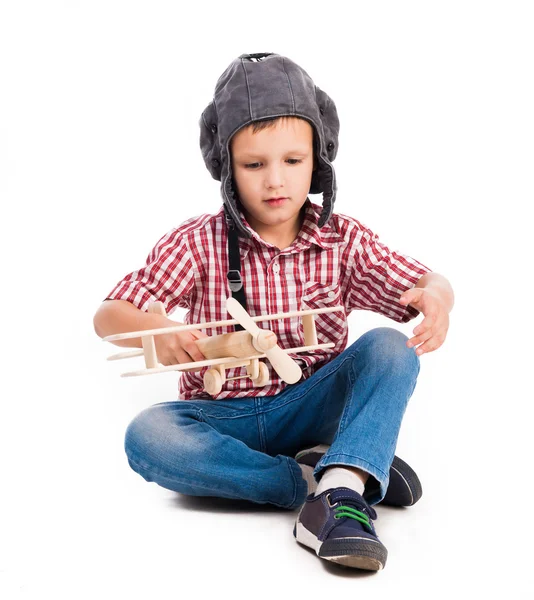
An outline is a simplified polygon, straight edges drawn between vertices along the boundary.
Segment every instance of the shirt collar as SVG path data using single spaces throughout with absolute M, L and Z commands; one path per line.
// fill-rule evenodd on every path
M 300 252 L 311 247 L 312 243 L 322 249 L 329 249 L 335 246 L 344 240 L 337 226 L 336 220 L 332 217 L 329 222 L 321 228 L 318 227 L 318 223 L 322 210 L 322 206 L 312 203 L 308 197 L 304 205 L 304 220 L 300 231 L 297 237 L 291 245 L 286 251 L 295 252 Z M 239 214 L 244 227 L 251 233 L 251 238 L 246 238 L 239 235 L 239 241 L 242 258 L 245 258 L 253 244 L 268 248 L 274 248 L 275 246 L 264 240 L 258 234 L 250 225 L 246 219 L 242 211 L 240 209 Z M 221 212 L 224 219 L 224 207 Z

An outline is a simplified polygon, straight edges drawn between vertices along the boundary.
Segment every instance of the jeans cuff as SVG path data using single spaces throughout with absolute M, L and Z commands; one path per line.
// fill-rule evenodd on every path
M 287 461 L 290 469 L 290 471 L 295 483 L 295 492 L 292 503 L 287 508 L 291 510 L 294 510 L 301 507 L 304 503 L 308 495 L 308 485 L 303 476 L 302 470 L 296 460 L 290 457 L 287 457 Z
M 367 481 L 365 497 L 370 505 L 379 503 L 385 496 L 389 482 L 389 473 L 387 474 L 366 460 L 356 456 L 344 454 L 328 454 L 328 451 L 317 464 L 314 470 L 314 476 L 319 481 L 318 474 L 328 466 L 337 466 L 341 467 L 346 466 L 358 468 L 366 472 L 376 480 L 378 486 L 369 485 Z

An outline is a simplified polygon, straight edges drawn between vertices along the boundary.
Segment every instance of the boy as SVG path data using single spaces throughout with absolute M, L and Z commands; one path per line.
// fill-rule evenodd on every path
M 202 114 L 200 142 L 203 158 L 213 177 L 222 182 L 223 208 L 216 214 L 192 218 L 163 237 L 149 255 L 146 266 L 120 281 L 95 315 L 95 330 L 101 337 L 115 333 L 174 325 L 168 317 L 144 312 L 151 301 L 163 301 L 168 314 L 177 306 L 187 309 L 186 323 L 228 319 L 224 301 L 232 294 L 254 315 L 344 304 L 346 311 L 316 315 L 318 343 L 335 342 L 333 349 L 292 355 L 303 369 L 303 380 L 291 386 L 282 382 L 267 362 L 270 376 L 267 386 L 256 389 L 248 378 L 228 381 L 214 399 L 203 391 L 202 372 L 185 372 L 180 379 L 180 400 L 156 405 L 141 412 L 127 428 L 125 446 L 130 466 L 147 480 L 184 494 L 238 498 L 300 510 L 294 531 L 297 541 L 314 549 L 320 558 L 353 567 L 375 571 L 384 567 L 388 552 L 375 533 L 373 504 L 411 505 L 422 495 L 416 474 L 394 454 L 401 421 L 419 372 L 419 355 L 437 349 L 445 340 L 454 296 L 448 281 L 412 258 L 389 250 L 370 230 L 351 217 L 333 214 L 336 186 L 332 162 L 336 155 L 339 124 L 334 103 L 297 64 L 280 55 L 270 53 L 239 56 L 218 80 L 213 100 Z M 422 312 L 424 317 L 410 340 L 396 329 L 378 328 L 366 333 L 347 349 L 347 315 L 354 309 L 374 310 L 399 322 L 407 322 Z M 155 337 L 159 361 L 165 365 L 204 359 L 194 341 L 207 336 L 199 330 Z M 304 346 L 302 329 L 298 318 L 269 322 L 282 348 Z M 309 201 L 307 194 L 323 192 L 323 209 Z M 117 345 L 140 346 L 140 340 L 126 340 Z M 243 375 L 240 368 L 228 371 L 227 378 Z M 234 330 L 220 327 L 212 335 Z

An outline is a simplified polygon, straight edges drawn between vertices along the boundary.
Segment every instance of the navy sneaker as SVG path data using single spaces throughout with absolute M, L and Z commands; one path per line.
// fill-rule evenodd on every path
M 372 520 L 377 518 L 375 510 L 369 506 L 360 494 L 346 487 L 328 489 L 318 496 L 309 495 L 299 513 L 293 532 L 297 542 L 313 549 L 320 558 L 348 567 L 374 571 L 383 570 L 387 559 L 387 550 L 378 538 Z
M 395 456 L 391 466 L 389 476 L 390 476 L 388 488 L 385 496 L 380 503 L 384 505 L 403 507 L 411 506 L 417 502 L 422 496 L 422 488 L 421 483 L 416 473 L 406 462 Z M 318 445 L 318 446 L 300 451 L 295 457 L 298 463 L 315 467 L 329 447 L 326 445 Z

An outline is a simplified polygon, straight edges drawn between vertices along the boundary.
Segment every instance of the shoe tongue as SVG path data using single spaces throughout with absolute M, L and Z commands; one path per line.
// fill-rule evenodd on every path
M 355 491 L 348 488 L 339 487 L 341 488 L 335 488 L 330 494 L 331 502 L 333 503 L 346 500 L 355 501 L 362 504 L 363 507 L 367 504 L 361 495 Z
M 365 509 L 372 519 L 376 519 L 376 513 L 373 508 L 370 507 L 362 496 L 355 491 L 348 488 L 335 488 L 330 494 L 330 503 L 335 504 L 339 502 L 349 504 L 349 505 L 361 510 Z

